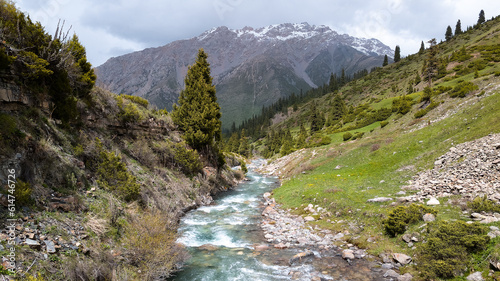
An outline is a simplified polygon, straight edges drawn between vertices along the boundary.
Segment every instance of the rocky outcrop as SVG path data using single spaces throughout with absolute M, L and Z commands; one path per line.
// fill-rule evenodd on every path
M 454 195 L 461 195 L 464 199 L 471 200 L 480 195 L 486 195 L 488 198 L 497 202 L 500 201 L 500 134 L 492 134 L 474 141 L 463 143 L 450 148 L 448 152 L 437 159 L 434 163 L 434 168 L 417 174 L 403 189 L 417 190 L 416 195 L 405 197 L 403 201 L 422 201 L 434 197 L 438 198 Z

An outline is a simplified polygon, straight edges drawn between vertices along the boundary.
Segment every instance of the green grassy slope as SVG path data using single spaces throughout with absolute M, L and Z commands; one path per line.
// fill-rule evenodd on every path
M 424 106 L 424 102 L 419 102 L 423 87 L 427 85 L 426 81 L 414 84 L 417 73 L 421 74 L 426 54 L 414 55 L 374 72 L 359 80 L 350 83 L 340 90 L 348 105 L 368 104 L 368 110 L 391 107 L 394 98 L 408 93 L 409 84 L 417 91 L 411 95 L 415 102 L 408 114 L 393 114 L 388 120 L 389 124 L 382 129 L 379 122 L 350 132 L 365 132 L 363 138 L 346 142 L 342 139 L 343 132 L 324 128 L 322 133 L 331 136 L 331 144 L 299 151 L 292 156 L 300 158 L 281 168 L 283 185 L 273 192 L 277 202 L 299 214 L 306 213 L 302 210 L 309 204 L 318 205 L 326 209 L 329 215 L 312 223 L 336 231 L 349 231 L 348 239 L 352 243 L 367 248 L 373 254 L 401 252 L 413 255 L 419 250 L 410 248 L 398 237 L 392 238 L 385 234 L 382 221 L 393 208 L 385 203 L 367 203 L 368 199 L 381 196 L 392 197 L 418 172 L 432 167 L 434 160 L 457 144 L 477 139 L 493 133 L 500 133 L 500 41 L 500 18 L 485 23 L 482 27 L 456 37 L 449 42 L 439 44 L 439 57 L 446 66 L 446 74 L 433 82 L 433 88 L 444 87 L 455 87 L 464 81 L 476 84 L 477 89 L 468 93 L 464 98 L 450 98 L 451 89 L 431 97 L 439 105 L 422 118 L 415 118 L 414 114 Z M 310 104 L 304 104 L 281 123 L 276 124 L 274 128 L 291 128 L 292 133 L 297 132 L 297 123 L 306 122 Z M 469 220 L 456 205 L 446 203 L 437 207 L 439 213 L 438 220 Z M 329 94 L 315 101 L 323 112 L 329 112 L 329 103 L 334 94 Z M 488 271 L 488 261 L 485 255 L 475 260 L 474 269 Z M 457 55 L 464 45 L 467 56 L 461 59 Z M 490 250 L 497 247 L 495 239 L 489 246 Z M 417 231 L 416 226 L 412 226 L 408 231 Z M 417 274 L 418 267 L 412 273 Z

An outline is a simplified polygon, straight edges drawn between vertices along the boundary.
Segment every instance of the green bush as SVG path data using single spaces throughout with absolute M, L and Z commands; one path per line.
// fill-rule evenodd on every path
M 417 254 L 416 260 L 418 265 L 417 268 L 421 273 L 425 280 L 435 280 L 438 278 L 450 278 L 463 274 L 470 266 L 470 254 L 478 252 L 485 249 L 490 239 L 486 234 L 486 229 L 477 223 L 472 224 L 468 224 L 462 221 L 457 221 L 451 222 L 441 221 L 430 224 L 428 231 L 427 242 L 420 245 Z
M 331 143 L 331 139 L 329 136 L 323 135 L 320 133 L 315 133 L 314 135 L 307 139 L 307 147 L 316 147 L 330 144 Z
M 145 108 L 147 108 L 149 104 L 148 100 L 145 99 L 141 97 L 137 96 L 128 95 L 122 94 L 120 96 L 131 101 L 144 107 Z
M 384 121 L 380 122 L 381 129 L 382 128 L 383 128 L 389 124 L 389 122 L 387 121 Z
M 185 142 L 183 142 L 174 144 L 174 160 L 180 167 L 184 173 L 189 174 L 194 174 L 201 170 L 202 166 L 198 152 L 196 150 L 187 148 Z
M 468 202 L 467 205 L 472 211 L 477 212 L 499 212 L 500 214 L 500 205 L 495 203 L 492 201 L 488 199 L 486 195 L 482 196 L 479 196 L 473 199 L 473 201 Z
M 99 162 L 97 171 L 98 177 L 98 182 L 100 186 L 115 193 L 116 195 L 121 197 L 127 201 L 131 201 L 137 199 L 140 193 L 140 186 L 137 182 L 136 177 L 130 174 L 125 164 L 121 160 L 121 156 L 116 154 L 113 152 L 109 152 L 105 150 L 100 140 L 96 139 L 99 155 Z
M 360 139 L 364 136 L 364 132 L 357 132 L 353 135 L 352 140 Z
M 397 235 L 405 232 L 408 225 L 415 223 L 419 221 L 423 220 L 423 214 L 430 213 L 436 215 L 437 211 L 431 208 L 422 205 L 412 204 L 409 206 L 399 206 L 394 209 L 388 214 L 388 218 L 382 221 L 384 228 L 387 234 L 393 237 Z
M 462 81 L 456 85 L 451 91 L 450 93 L 450 97 L 458 97 L 462 98 L 464 97 L 471 92 L 477 90 L 478 88 L 478 86 L 473 83 L 465 81 Z
M 343 134 L 343 140 L 345 141 L 349 140 L 354 136 L 349 132 L 347 132 Z
M 32 202 L 31 193 L 32 195 L 32 190 L 31 186 L 28 182 L 24 182 L 21 180 L 17 179 L 17 181 L 15 185 L 15 189 L 14 194 L 16 200 L 16 204 L 18 204 L 22 206 L 30 205 Z
M 438 106 L 441 103 L 436 102 L 431 100 L 431 103 L 425 108 L 418 111 L 414 114 L 414 118 L 420 118 L 424 116 L 430 111 Z

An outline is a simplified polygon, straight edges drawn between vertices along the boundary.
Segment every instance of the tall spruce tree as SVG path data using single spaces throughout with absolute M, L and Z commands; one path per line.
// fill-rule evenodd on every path
M 387 66 L 388 64 L 388 56 L 386 55 L 385 54 L 384 59 L 382 66 Z
M 439 62 L 437 56 L 439 50 L 438 49 L 437 43 L 435 38 L 434 38 L 427 42 L 430 44 L 430 45 L 428 54 L 426 62 L 425 73 L 427 77 L 430 89 L 432 86 L 432 80 L 437 74 L 438 67 Z
M 477 23 L 478 26 L 485 22 L 486 21 L 485 19 L 485 15 L 484 10 L 481 10 L 479 14 L 478 20 Z
M 221 115 L 220 108 L 217 102 L 215 86 L 212 83 L 212 78 L 210 75 L 210 67 L 207 61 L 207 55 L 202 48 L 200 49 L 195 63 L 189 67 L 185 80 L 185 88 L 181 92 L 178 101 L 180 105 L 174 105 L 172 116 L 174 123 L 178 125 L 180 130 L 184 132 L 183 137 L 190 146 L 198 150 L 208 149 L 215 146 L 216 142 L 220 141 L 221 137 L 221 123 L 220 119 Z
M 421 54 L 423 54 L 425 50 L 425 46 L 423 40 L 421 43 L 421 46 L 418 53 Z
M 462 34 L 463 32 L 461 27 L 461 23 L 460 18 L 457 22 L 455 29 L 454 35 L 456 36 Z
M 398 44 L 395 48 L 394 62 L 399 62 L 401 59 L 401 52 L 400 47 Z
M 448 25 L 448 26 L 445 33 L 445 40 L 447 41 L 451 40 L 453 36 L 453 32 L 452 31 L 451 26 Z

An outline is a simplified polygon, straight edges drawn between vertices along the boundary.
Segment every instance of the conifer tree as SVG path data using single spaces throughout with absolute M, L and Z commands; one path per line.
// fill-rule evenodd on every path
M 298 149 L 303 148 L 306 146 L 306 142 L 305 142 L 307 138 L 307 131 L 302 123 L 301 122 L 298 138 L 297 136 L 296 147 Z
M 463 32 L 461 27 L 461 23 L 460 18 L 457 22 L 455 29 L 454 35 L 456 36 L 462 34 Z
M 395 48 L 394 62 L 399 62 L 401 59 L 401 54 L 400 47 L 398 44 Z
M 418 53 L 421 54 L 423 54 L 425 50 L 425 46 L 423 40 L 421 43 L 421 46 Z
M 388 65 L 388 56 L 386 55 L 385 54 L 383 64 L 382 65 L 383 67 Z
M 245 131 L 245 129 L 242 129 L 241 136 L 239 143 L 240 143 L 238 150 L 238 153 L 243 156 L 248 157 L 249 146 Z
M 448 25 L 448 26 L 445 33 L 445 40 L 448 41 L 452 39 L 453 35 L 452 31 L 451 26 Z
M 436 75 L 436 73 L 438 69 L 438 60 L 437 56 L 438 52 L 438 48 L 435 37 L 429 41 L 427 42 L 431 45 L 430 46 L 427 59 L 426 62 L 425 69 L 425 73 L 427 77 L 430 88 L 432 85 L 432 80 Z
M 336 94 L 333 100 L 332 105 L 332 111 L 330 117 L 331 122 L 337 121 L 341 119 L 346 115 L 347 111 L 347 107 L 344 101 L 340 96 L 339 94 Z
M 181 92 L 178 101 L 180 105 L 174 105 L 172 116 L 174 123 L 178 125 L 180 130 L 184 132 L 183 137 L 190 146 L 198 150 L 207 149 L 211 147 L 216 147 L 216 142 L 220 141 L 221 137 L 221 125 L 220 116 L 221 118 L 220 108 L 217 102 L 215 86 L 212 83 L 212 78 L 210 75 L 210 67 L 207 61 L 207 55 L 202 48 L 200 49 L 195 63 L 189 67 L 185 80 L 185 88 Z
M 485 22 L 485 15 L 484 10 L 481 10 L 479 14 L 478 20 L 477 24 L 478 26 Z

